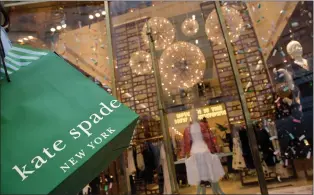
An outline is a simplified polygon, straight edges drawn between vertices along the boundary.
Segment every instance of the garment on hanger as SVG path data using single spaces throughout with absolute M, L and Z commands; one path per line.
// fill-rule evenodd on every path
M 224 147 L 223 149 L 223 153 L 224 151 L 225 153 L 227 148 L 228 152 L 232 152 L 233 151 L 233 147 L 232 134 L 230 133 L 226 133 L 226 141 L 228 144 L 228 148 Z M 236 171 L 233 168 L 233 156 L 227 156 L 227 161 L 228 173 L 233 173 Z
M 279 140 L 281 149 L 282 159 L 293 159 L 306 158 L 310 155 L 312 155 L 312 140 L 307 137 L 309 132 L 306 128 L 305 123 L 303 116 L 302 107 L 299 100 L 300 95 L 299 90 L 296 85 L 292 91 L 291 97 L 292 101 L 290 107 L 291 112 L 289 116 L 284 116 L 284 117 L 280 114 L 276 114 L 276 121 L 275 121 L 278 133 Z M 282 113 L 280 105 L 286 103 L 282 101 L 284 100 L 279 99 L 276 103 L 276 113 Z
M 85 186 L 82 191 L 83 195 L 87 195 L 90 194 L 91 190 L 91 187 L 89 185 L 89 184 Z
M 140 171 L 144 171 L 145 170 L 145 166 L 143 154 L 141 153 L 137 153 L 136 156 L 137 167 L 139 170 Z
M 247 168 L 250 169 L 255 169 L 255 166 L 253 161 L 252 154 L 250 148 L 249 141 L 247 135 L 246 129 L 245 128 L 241 128 L 239 132 L 239 137 L 241 141 L 242 151 L 244 160 Z
M 127 152 L 128 168 L 128 171 L 129 175 L 134 174 L 132 173 L 136 172 L 135 162 L 134 161 L 133 152 L 132 148 L 130 149 L 128 149 Z
M 257 141 L 258 146 L 259 144 L 259 149 L 261 153 L 262 151 L 262 160 L 266 163 L 268 167 L 275 166 L 276 163 L 280 163 L 277 160 L 275 155 L 274 154 L 275 150 L 274 149 L 268 133 L 264 128 L 258 128 L 258 126 L 255 130 Z
M 98 176 L 92 180 L 89 184 L 89 185 L 91 188 L 91 194 L 100 194 L 100 177 Z
M 233 153 L 232 168 L 236 170 L 242 170 L 247 167 L 246 166 L 243 155 L 241 146 L 241 142 L 239 137 L 233 137 L 233 147 L 232 149 Z
M 150 144 L 149 143 L 145 143 L 144 145 L 144 149 L 142 153 L 143 155 L 145 167 L 144 172 L 144 178 L 146 182 L 150 184 L 151 183 L 153 182 L 153 172 L 155 168 L 155 160 L 153 151 Z
M 207 132 L 202 123 L 193 123 L 187 128 L 185 132 L 185 136 L 190 134 L 191 141 L 192 143 L 185 148 L 187 153 L 189 153 L 192 155 L 185 162 L 186 166 L 188 181 L 189 185 L 199 185 L 201 181 L 217 182 L 223 177 L 225 173 L 220 161 L 219 157 L 216 155 L 211 153 L 209 149 L 210 146 L 205 142 L 209 137 L 205 137 Z M 186 140 L 185 144 L 190 144 Z M 203 132 L 202 130 L 203 127 Z M 205 129 L 205 134 L 204 132 Z
M 171 188 L 170 180 L 169 175 L 169 171 L 167 162 L 166 158 L 166 154 L 164 144 L 162 144 L 160 148 L 160 164 L 162 168 L 163 172 L 163 194 L 170 194 L 172 193 Z
M 271 136 L 270 138 L 272 142 L 273 147 L 275 151 L 274 153 L 278 162 L 283 162 L 281 158 L 281 155 L 280 146 L 278 138 L 278 134 L 275 123 L 273 122 L 266 122 L 266 127 L 268 128 L 270 136 Z M 283 163 L 277 163 L 274 170 L 272 171 L 274 172 L 282 178 L 288 178 L 289 176 L 289 174 L 287 168 L 285 168 Z

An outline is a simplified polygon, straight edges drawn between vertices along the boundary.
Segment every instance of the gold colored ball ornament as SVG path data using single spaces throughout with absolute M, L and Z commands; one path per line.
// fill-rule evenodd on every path
M 149 46 L 149 42 L 150 38 L 147 34 L 148 29 L 147 26 L 148 23 L 148 27 L 151 28 L 151 31 L 155 46 L 156 51 L 157 50 L 162 50 L 166 48 L 167 46 L 171 45 L 174 40 L 175 36 L 175 30 L 173 26 L 169 20 L 165 18 L 161 17 L 154 17 L 150 19 L 149 19 L 147 23 L 143 26 L 142 33 L 142 37 L 146 45 Z
M 199 24 L 198 24 L 197 20 L 196 20 L 192 18 L 187 18 L 189 19 L 184 20 L 181 26 L 181 30 L 184 35 L 189 37 L 194 35 L 198 32 L 199 28 Z
M 240 12 L 233 8 L 228 6 L 222 6 L 221 9 L 226 22 L 227 27 L 229 36 L 231 42 L 236 42 L 239 38 L 244 29 L 244 24 L 241 14 L 240 16 Z M 206 20 L 205 25 L 205 31 L 207 35 L 208 38 L 212 41 L 217 44 L 221 44 L 224 43 L 224 40 L 221 29 L 220 30 L 220 25 L 216 10 L 213 10 L 209 15 Z
M 180 88 L 182 89 L 191 87 L 197 83 L 202 80 L 206 64 L 205 58 L 202 52 L 198 47 L 193 44 L 185 42 L 177 42 L 165 49 L 160 58 L 159 64 L 160 66 L 160 73 L 162 80 L 163 89 L 168 92 L 172 88 Z
M 129 63 L 133 73 L 140 75 L 147 74 L 152 72 L 152 61 L 151 56 L 148 52 L 144 51 L 138 51 L 133 53 L 132 52 Z

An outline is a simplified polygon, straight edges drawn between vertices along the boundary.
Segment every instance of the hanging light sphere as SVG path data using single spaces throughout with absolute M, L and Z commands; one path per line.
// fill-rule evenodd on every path
M 147 33 L 149 29 L 150 28 L 154 42 L 156 51 L 157 50 L 163 50 L 173 42 L 175 37 L 175 30 L 173 26 L 169 20 L 165 18 L 161 17 L 153 17 L 146 22 L 142 30 L 142 37 L 146 45 L 149 46 L 149 41 L 150 39 Z
M 239 38 L 244 29 L 244 23 L 241 15 L 240 12 L 233 8 L 226 5 L 225 5 L 221 7 L 222 13 L 225 19 L 228 31 L 229 37 L 231 42 L 236 42 Z M 220 25 L 216 10 L 213 10 L 209 15 L 206 20 L 205 25 L 205 31 L 207 35 L 210 40 L 217 44 L 221 44 L 224 43 L 224 39 L 220 28 Z
M 152 72 L 152 61 L 151 56 L 148 52 L 144 51 L 138 51 L 133 53 L 132 52 L 129 63 L 133 73 L 140 75 L 147 74 Z
M 205 57 L 202 52 L 198 47 L 193 44 L 185 42 L 177 42 L 165 49 L 160 58 L 159 64 L 160 68 L 160 73 L 162 80 L 162 85 L 164 90 L 168 91 L 172 88 L 189 88 L 199 82 L 203 77 L 204 72 L 206 65 Z
M 190 36 L 194 36 L 198 31 L 199 29 L 199 25 L 197 21 L 197 20 L 190 18 L 185 20 L 184 20 L 181 26 L 181 30 L 184 35 L 190 37 Z

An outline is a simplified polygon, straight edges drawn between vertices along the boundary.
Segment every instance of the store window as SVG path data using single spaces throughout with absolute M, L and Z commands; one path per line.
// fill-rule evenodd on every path
M 140 120 L 135 130 L 131 144 L 125 155 L 126 171 L 123 176 L 127 181 L 127 185 L 115 185 L 120 180 L 123 164 L 115 162 L 102 176 L 102 191 L 114 194 L 119 192 L 120 188 L 127 186 L 132 193 L 173 193 L 177 188 L 175 183 L 179 184 L 181 193 L 195 193 L 205 189 L 197 185 L 189 186 L 185 164 L 187 132 L 191 131 L 191 118 L 198 122 L 208 136 L 207 143 L 211 152 L 219 156 L 218 167 L 222 167 L 224 174 L 220 179 L 220 188 L 216 182 L 202 183 L 217 193 L 259 193 L 258 178 L 261 174 L 257 169 L 261 166 L 262 179 L 267 181 L 267 188 L 271 191 L 279 186 L 279 192 L 286 192 L 299 185 L 298 192 L 306 191 L 310 185 L 308 179 L 312 177 L 313 97 L 313 59 L 313 2 L 211 2 L 111 1 L 108 10 L 104 10 L 104 2 L 49 2 L 9 7 L 11 26 L 8 34 L 13 42 L 54 51 L 110 92 L 114 86 L 117 91 L 117 96 L 122 102 L 140 115 Z M 166 117 L 168 130 L 164 131 L 163 118 Z M 162 110 L 158 103 L 159 93 L 163 101 Z M 110 18 L 110 32 L 104 23 Z M 107 37 L 111 38 L 112 46 L 107 44 Z M 110 65 L 109 59 L 113 59 L 114 71 Z M 173 158 L 174 170 L 168 163 Z M 256 145 L 249 145 L 255 136 Z M 166 141 L 170 143 L 171 149 L 164 146 Z M 156 65 L 160 75 L 156 78 Z M 253 155 L 258 155 L 254 164 Z M 161 84 L 161 90 L 157 88 L 157 83 Z M 109 56 L 112 48 L 114 56 Z M 115 84 L 111 79 L 115 74 Z
M 147 157 L 148 143 L 153 145 L 152 151 L 160 148 L 160 140 L 164 136 L 158 102 L 158 88 L 155 83 L 160 81 L 163 101 L 167 116 L 168 126 L 174 155 L 176 179 L 182 193 L 195 193 L 199 188 L 186 187 L 188 183 L 183 152 L 185 132 L 190 126 L 193 113 L 197 112 L 197 119 L 201 124 L 206 124 L 212 146 L 210 151 L 219 155 L 225 174 L 221 182 L 221 189 L 226 193 L 234 193 L 234 189 L 247 193 L 259 192 L 258 173 L 253 158 L 255 152 L 249 144 L 252 137 L 248 131 L 252 131 L 257 145 L 258 164 L 261 168 L 262 178 L 268 182 L 266 187 L 270 189 L 280 183 L 290 186 L 299 174 L 312 175 L 312 168 L 309 164 L 312 154 L 312 124 L 309 118 L 313 116 L 312 103 L 312 74 L 310 70 L 306 78 L 302 77 L 306 86 L 299 86 L 301 93 L 300 100 L 303 111 L 302 118 L 296 120 L 290 113 L 284 116 L 289 123 L 289 128 L 302 129 L 296 134 L 281 126 L 287 122 L 278 117 L 278 113 L 286 110 L 276 106 L 286 106 L 285 103 L 278 103 L 278 96 L 283 100 L 286 94 L 291 104 L 292 93 L 287 90 L 279 90 L 281 86 L 286 89 L 289 82 L 279 73 L 274 74 L 274 67 L 288 69 L 292 61 L 286 51 L 284 57 L 276 61 L 281 52 L 278 48 L 286 41 L 285 45 L 293 39 L 298 40 L 303 47 L 303 57 L 312 56 L 312 32 L 310 28 L 312 23 L 312 14 L 311 3 L 299 2 L 218 2 L 163 2 L 151 1 L 145 5 L 141 2 L 134 3 L 120 2 L 110 3 L 113 45 L 117 92 L 123 102 L 141 115 L 141 122 L 135 131 L 133 139 L 133 149 L 137 155 Z M 156 178 L 160 172 L 156 167 L 150 167 L 148 175 L 138 169 L 133 177 L 143 182 L 130 182 L 135 187 L 152 190 L 158 188 L 163 191 Z M 286 155 L 287 151 L 294 152 L 290 148 L 298 147 L 294 144 L 302 144 L 298 151 L 304 155 Z M 159 65 L 160 77 L 155 81 L 154 64 Z M 256 186 L 251 188 L 240 188 L 233 183 L 238 183 L 242 186 Z M 299 178 L 298 183 L 306 181 L 304 177 Z M 300 168 L 303 164 L 307 164 L 306 168 Z M 246 122 L 254 124 L 248 127 Z M 300 38 L 295 37 L 298 32 Z M 272 36 L 275 31 L 278 35 Z M 277 56 L 272 54 L 277 52 Z

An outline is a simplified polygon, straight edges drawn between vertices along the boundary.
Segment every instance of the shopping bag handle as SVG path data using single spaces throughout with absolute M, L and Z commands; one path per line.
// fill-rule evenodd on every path
M 1 35 L 0 37 L 0 52 L 1 62 L 4 68 L 5 74 L 8 82 L 10 82 L 11 81 L 7 70 L 7 66 L 6 68 L 4 57 L 5 59 L 5 54 L 1 38 Z M 4 20 L 4 23 L 0 26 L 2 27 L 8 31 L 10 23 L 9 17 L 5 10 L 4 9 L 4 8 L 1 3 L 0 6 L 0 12 L 3 16 Z M 1 22 L 2 24 L 2 21 Z

